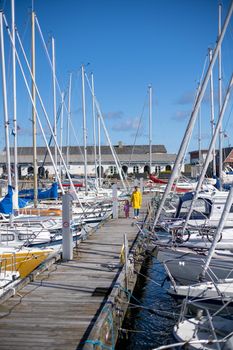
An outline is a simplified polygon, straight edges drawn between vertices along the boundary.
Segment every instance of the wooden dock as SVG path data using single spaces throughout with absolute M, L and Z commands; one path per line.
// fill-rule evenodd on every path
M 15 350 L 40 349 L 61 349 L 65 350 L 84 349 L 94 349 L 109 348 L 113 349 L 117 338 L 117 332 L 123 320 L 129 298 L 137 278 L 135 271 L 139 270 L 142 262 L 142 255 L 145 251 L 145 237 L 140 237 L 140 231 L 133 219 L 122 218 L 116 219 L 111 219 L 105 222 L 96 232 L 91 235 L 74 250 L 74 257 L 72 261 L 66 262 L 59 260 L 37 276 L 34 274 L 33 280 L 21 289 L 13 296 L 0 305 L 0 349 Z M 120 259 L 124 234 L 127 235 L 130 250 L 131 264 L 126 267 Z M 150 198 L 150 195 L 144 197 L 144 216 L 146 211 L 146 205 Z

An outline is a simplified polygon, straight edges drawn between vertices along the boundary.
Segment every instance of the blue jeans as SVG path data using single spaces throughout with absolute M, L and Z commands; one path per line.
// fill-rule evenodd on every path
M 134 215 L 135 217 L 139 216 L 139 209 L 134 209 Z

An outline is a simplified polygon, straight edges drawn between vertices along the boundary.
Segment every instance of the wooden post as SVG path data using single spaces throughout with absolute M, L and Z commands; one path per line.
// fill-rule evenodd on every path
M 62 197 L 62 237 L 63 235 L 62 242 L 63 260 L 67 261 L 68 260 L 72 260 L 73 258 L 73 239 L 72 232 L 70 226 L 70 225 L 72 218 L 72 206 L 71 206 L 73 198 L 72 197 L 69 193 L 65 193 Z
M 117 190 L 117 186 L 115 183 L 112 187 L 112 193 L 113 209 L 113 218 L 116 219 L 118 218 L 118 205 Z

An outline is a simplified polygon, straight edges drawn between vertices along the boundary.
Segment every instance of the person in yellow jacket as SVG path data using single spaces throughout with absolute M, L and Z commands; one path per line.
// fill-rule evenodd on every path
M 134 218 L 138 218 L 139 216 L 139 211 L 141 207 L 142 201 L 142 196 L 136 185 L 135 188 L 131 196 L 131 203 L 134 210 Z

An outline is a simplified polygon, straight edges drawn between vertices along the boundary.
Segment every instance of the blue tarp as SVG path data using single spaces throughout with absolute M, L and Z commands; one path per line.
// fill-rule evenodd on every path
M 8 192 L 6 196 L 4 198 L 0 203 L 0 213 L 7 214 L 11 214 L 14 212 L 13 205 L 13 188 L 12 186 L 8 186 Z M 24 200 L 20 198 L 18 198 L 18 206 L 19 208 L 23 208 L 27 205 L 27 201 Z
M 58 186 L 57 182 L 54 182 L 51 187 L 51 188 L 46 190 L 42 189 L 38 189 L 38 199 L 57 199 L 58 197 Z M 32 200 L 34 199 L 34 190 L 32 189 L 28 189 L 30 190 L 23 190 L 19 191 L 19 195 L 20 197 L 25 199 Z

